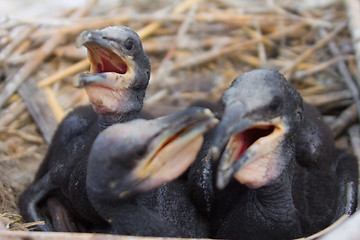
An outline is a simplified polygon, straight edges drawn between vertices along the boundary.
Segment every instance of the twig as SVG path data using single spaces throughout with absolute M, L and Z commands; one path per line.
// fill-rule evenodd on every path
M 114 17 L 107 19 L 101 18 L 97 20 L 99 21 L 86 21 L 85 23 L 81 24 L 74 24 L 70 26 L 67 26 L 50 29 L 39 30 L 31 36 L 35 39 L 39 39 L 57 34 L 66 35 L 75 35 L 79 33 L 84 30 L 91 29 L 98 29 L 113 25 L 117 25 L 126 23 L 131 18 L 128 16 L 121 15 L 123 16 Z
M 244 62 L 256 68 L 259 68 L 261 64 L 259 58 L 258 58 L 254 56 L 245 54 L 242 54 L 238 56 L 238 58 L 239 60 Z
M 93 6 L 97 4 L 98 0 L 90 0 L 88 1 L 87 1 L 85 6 L 81 8 L 76 10 L 71 16 L 71 18 L 82 17 L 86 16 L 89 12 Z
M 357 239 L 360 234 L 360 228 L 358 227 L 360 224 L 360 212 L 355 212 L 354 214 L 349 217 L 346 221 L 332 231 L 328 233 L 320 238 L 322 240 L 337 240 L 341 239 L 344 240 Z
M 34 59 L 25 63 L 11 81 L 8 79 L 7 83 L 0 93 L 0 108 L 7 100 L 32 73 L 41 63 L 45 58 L 49 56 L 56 47 L 64 42 L 65 38 L 60 34 L 55 34 L 40 47 L 34 54 Z M 22 87 L 18 90 L 22 96 L 27 104 L 30 112 L 35 120 L 46 141 L 49 143 L 51 140 L 52 135 L 55 129 L 54 124 L 53 118 L 49 116 L 49 113 L 45 113 L 46 104 L 41 106 L 41 101 L 33 101 L 31 96 L 26 88 Z M 72 15 L 77 17 L 87 13 L 94 2 L 91 2 L 90 4 L 82 9 L 80 9 Z M 45 116 L 44 120 L 41 118 Z M 41 112 L 43 115 L 39 115 Z M 50 124 L 47 127 L 46 124 Z M 34 86 L 32 89 L 35 90 Z M 38 111 L 41 110 L 45 112 Z M 38 107 L 37 104 L 40 104 Z
M 172 44 L 172 45 L 168 50 L 165 56 L 161 62 L 155 73 L 155 77 L 153 77 L 152 82 L 157 82 L 163 86 L 165 81 L 161 81 L 169 75 L 170 71 L 167 70 L 167 66 L 171 64 L 171 60 L 175 54 L 176 50 L 179 45 L 185 45 L 180 42 L 184 37 L 190 26 L 190 24 L 193 20 L 196 9 L 197 4 L 194 4 L 188 12 L 187 16 L 184 21 L 180 26 L 177 33 L 175 40 Z
M 43 44 L 34 54 L 32 61 L 28 61 L 23 65 L 15 76 L 11 79 L 7 79 L 4 88 L 0 90 L 0 109 L 8 99 L 19 87 L 33 72 L 43 61 L 47 57 L 49 56 L 55 47 L 64 42 L 65 39 L 61 36 L 55 35 L 50 39 Z
M 68 76 L 75 74 L 79 72 L 83 69 L 89 67 L 90 63 L 87 58 L 77 63 L 50 77 L 39 82 L 39 87 L 42 87 L 47 86 Z M 141 29 L 137 31 L 138 35 L 143 39 L 149 36 L 159 28 L 162 24 L 163 23 L 152 23 Z M 174 14 L 179 13 L 181 13 L 189 8 L 194 4 L 201 0 L 191 1 L 193 0 L 188 0 L 183 4 L 174 9 L 173 12 Z
M 360 10 L 360 1 L 358 0 L 344 0 L 345 4 L 347 13 L 348 23 L 348 27 L 350 31 L 352 38 L 355 53 L 358 72 L 359 74 L 357 78 L 357 83 L 360 88 L 360 14 L 359 16 Z
M 47 143 L 51 143 L 52 136 L 57 126 L 57 122 L 52 114 L 49 106 L 45 100 L 47 98 L 43 94 L 37 87 L 36 85 L 28 81 L 23 83 L 19 89 L 19 93 L 24 100 L 30 113 L 31 114 L 39 129 Z
M 352 124 L 358 119 L 357 108 L 356 104 L 352 104 L 352 105 L 343 111 L 330 126 L 332 130 L 334 137 L 336 138 L 342 133 Z
M 349 128 L 348 132 L 350 136 L 350 139 L 354 155 L 356 156 L 359 162 L 360 162 L 360 147 L 359 149 L 360 143 L 360 125 L 356 124 L 358 125 L 353 125 L 353 126 Z
M 45 87 L 44 89 L 46 96 L 47 102 L 55 118 L 58 123 L 65 117 L 65 114 L 57 100 L 54 93 L 50 87 Z
M 0 238 L 3 240 L 20 240 L 18 239 L 35 240 L 43 239 L 50 240 L 71 240 L 75 239 L 80 240 L 133 240 L 140 239 L 139 237 L 119 235 L 108 234 L 86 233 L 77 233 L 55 232 L 36 232 L 6 231 L 0 231 Z M 141 237 L 141 240 L 154 240 L 154 238 L 155 237 Z M 160 238 L 164 240 L 175 240 L 178 238 Z M 160 239 L 156 238 L 155 239 Z
M 75 33 L 87 29 L 93 29 L 102 28 L 109 25 L 122 24 L 135 21 L 144 23 L 148 22 L 159 23 L 176 23 L 183 22 L 186 16 L 181 13 L 185 13 L 192 5 L 202 0 L 197 0 L 193 1 L 189 0 L 183 3 L 170 14 L 155 14 L 151 13 L 137 14 L 132 14 L 122 13 L 121 15 L 96 17 L 68 18 L 47 18 L 11 17 L 21 23 L 43 25 L 51 26 L 54 28 L 39 30 L 32 36 L 35 38 L 42 38 L 58 32 L 65 34 Z M 304 18 L 297 20 L 288 16 L 277 14 L 238 14 L 233 11 L 219 10 L 215 10 L 209 13 L 205 12 L 198 13 L 195 17 L 196 22 L 215 23 L 223 23 L 235 26 L 248 26 L 255 27 L 257 23 L 261 26 L 273 26 L 281 21 L 286 25 L 290 25 L 296 23 L 301 23 L 312 26 L 321 26 L 327 28 L 332 26 L 332 23 L 324 21 L 315 25 L 313 20 L 308 18 Z
M 283 74 L 288 80 L 290 79 L 293 73 L 293 72 L 298 64 L 308 58 L 317 50 L 323 47 L 324 46 L 333 38 L 346 27 L 346 23 L 341 23 L 325 38 L 322 39 L 316 42 L 317 43 L 310 48 L 309 48 L 303 53 L 295 59 L 295 61 L 291 63 L 287 66 L 280 70 Z
M 46 224 L 45 223 L 44 221 L 36 221 L 38 222 L 33 222 L 21 224 L 17 224 L 17 226 L 12 227 L 8 230 L 13 231 L 18 231 L 20 230 L 24 231 L 24 229 L 30 229 L 35 226 L 42 225 Z
M 10 123 L 8 127 L 12 129 L 19 129 L 25 126 L 31 122 L 31 116 L 29 111 L 25 111 L 21 115 L 20 114 L 18 118 L 14 119 L 14 121 Z
M 324 94 L 311 96 L 303 96 L 304 100 L 318 107 L 321 106 L 326 105 L 330 105 L 335 103 L 336 102 L 341 101 L 347 99 L 351 99 L 352 97 L 350 90 L 342 90 L 340 91 L 332 92 Z
M 26 29 L 21 29 L 21 34 L 17 34 L 15 38 L 11 39 L 10 43 L 4 48 L 1 50 L 0 55 L 0 62 L 6 61 L 4 60 L 9 57 L 9 56 L 15 49 L 17 47 L 28 38 L 29 35 L 34 32 L 34 30 L 38 27 L 36 26 L 25 26 L 27 27 L 22 27 Z
M 258 54 L 258 58 L 256 57 L 251 58 L 254 60 L 256 59 L 256 67 L 265 67 L 266 65 L 266 58 L 265 45 L 271 47 L 275 46 L 274 45 L 274 43 L 269 39 L 264 38 L 264 41 L 260 41 L 256 46 Z M 257 24 L 254 30 L 246 26 L 243 26 L 242 28 L 246 34 L 248 34 L 251 38 L 255 39 L 262 38 L 262 32 L 260 27 L 259 24 Z
M 36 143 L 36 144 L 40 144 L 44 143 L 43 139 L 40 137 L 27 133 L 23 131 L 18 131 L 20 130 L 10 128 L 0 127 L 0 132 L 2 133 L 6 133 L 18 136 L 29 142 Z
M 1 127 L 5 127 L 7 126 L 17 118 L 24 112 L 26 111 L 26 105 L 24 104 L 19 100 L 20 101 L 17 101 L 8 106 L 7 108 L 0 112 L 0 125 Z
M 265 67 L 267 64 L 267 58 L 265 49 L 264 42 L 259 42 L 257 45 L 258 51 L 258 55 L 260 60 L 261 66 L 261 67 Z M 257 37 L 260 38 L 262 37 L 262 32 L 258 24 L 257 23 L 256 28 Z
M 358 162 L 359 169 L 360 171 L 360 147 L 359 149 L 360 143 L 360 126 L 358 123 L 357 125 L 353 125 L 348 131 L 353 152 L 356 157 Z M 357 205 L 357 210 L 359 213 L 360 205 L 360 200 L 358 197 L 358 203 L 357 201 L 358 207 Z
M 326 236 L 326 234 L 327 234 L 335 229 L 339 226 L 344 223 L 344 221 L 348 219 L 349 217 L 349 215 L 344 215 L 338 219 L 332 224 L 328 227 L 323 230 L 308 237 L 304 238 L 294 239 L 297 240 L 312 240 L 321 238 L 322 236 Z
M 138 35 L 143 39 L 147 37 L 157 30 L 159 28 L 162 26 L 162 22 L 154 22 L 141 29 L 138 31 Z M 186 11 L 193 5 L 197 3 L 202 0 L 187 0 L 182 4 L 175 8 L 171 13 L 173 15 L 185 12 Z
M 301 71 L 307 70 L 313 68 L 317 66 L 317 64 L 315 64 L 307 62 L 300 62 L 296 67 L 297 70 L 303 70 Z M 290 59 L 273 59 L 272 62 L 274 64 L 277 66 L 282 67 L 288 66 L 289 60 Z
M 252 29 L 247 26 L 243 26 L 242 28 L 244 31 L 246 33 L 253 38 L 257 38 L 261 37 L 261 34 L 259 34 L 259 30 L 261 30 L 259 24 L 257 24 L 256 27 L 257 28 L 256 31 Z M 267 46 L 272 47 L 274 46 L 274 42 L 269 39 L 264 39 L 263 43 Z
M 50 85 L 69 76 L 73 75 L 80 72 L 88 67 L 90 63 L 88 59 L 84 59 L 74 64 L 63 70 L 58 72 L 53 75 L 38 82 L 38 87 L 42 88 Z
M 61 46 L 55 49 L 53 53 L 55 56 L 60 57 L 78 60 L 81 60 L 87 57 L 87 53 L 86 49 L 81 48 L 79 49 L 72 45 L 69 45 L 65 46 Z
M 296 24 L 280 30 L 274 32 L 267 35 L 262 35 L 262 37 L 242 42 L 233 43 L 233 44 L 226 46 L 221 49 L 211 50 L 203 53 L 199 55 L 194 56 L 191 58 L 175 62 L 171 70 L 176 70 L 184 68 L 196 66 L 213 60 L 224 55 L 237 52 L 238 51 L 247 49 L 255 45 L 260 42 L 267 40 L 265 39 L 270 39 L 275 40 L 280 38 L 290 32 L 296 31 L 305 25 L 301 22 L 300 24 Z
M 162 89 L 151 96 L 146 98 L 144 104 L 145 105 L 150 106 L 161 100 L 163 98 L 168 95 L 168 93 L 167 89 Z
M 330 90 L 330 91 L 332 90 L 327 87 L 319 85 L 315 85 L 304 89 L 298 89 L 299 93 L 300 91 L 301 96 L 305 97 L 305 96 L 321 94 Z
M 347 66 L 344 60 L 340 60 L 337 64 L 338 69 L 343 78 L 344 81 L 351 92 L 354 100 L 356 104 L 359 117 L 358 119 L 360 120 L 360 95 L 358 86 L 356 84 L 352 78 L 351 74 L 350 73 L 347 68 Z M 331 53 L 335 56 L 339 56 L 341 53 L 339 49 L 333 41 L 329 41 L 329 43 L 328 43 Z M 322 29 L 320 32 L 322 36 L 328 37 L 325 35 L 327 35 L 326 31 Z
M 42 87 L 47 86 L 68 76 L 75 74 L 79 72 L 83 69 L 89 67 L 90 63 L 88 59 L 85 59 L 77 63 L 50 77 L 39 82 L 39 87 Z M 161 23 L 154 23 L 156 24 L 151 24 L 137 31 L 138 35 L 143 39 L 149 36 L 161 26 Z M 195 1 L 189 0 L 183 4 L 176 8 L 173 12 L 174 13 L 180 13 L 187 10 L 190 7 L 196 2 L 200 1 L 198 0 Z
M 23 64 L 28 61 L 30 61 L 33 57 L 36 51 L 37 50 L 31 50 L 23 54 L 14 54 L 8 57 L 5 61 L 5 63 L 10 64 L 16 65 Z
M 275 10 L 283 15 L 287 16 L 291 19 L 295 19 L 298 21 L 302 21 L 313 27 L 328 27 L 326 28 L 332 27 L 333 23 L 329 22 L 331 21 L 326 21 L 315 18 L 305 17 L 297 15 L 294 14 L 284 8 L 279 6 L 280 5 L 275 5 Z
M 333 58 L 325 62 L 321 63 L 320 63 L 309 69 L 308 70 L 298 71 L 294 74 L 294 79 L 303 79 L 310 76 L 327 69 L 331 66 L 338 63 L 340 61 L 346 60 L 350 60 L 354 58 L 353 55 L 349 55 L 343 56 L 345 55 L 339 55 L 341 56 L 336 56 Z

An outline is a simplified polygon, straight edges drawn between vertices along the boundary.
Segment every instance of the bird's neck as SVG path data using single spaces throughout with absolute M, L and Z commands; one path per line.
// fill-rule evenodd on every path
M 270 185 L 265 186 L 258 189 L 249 189 L 247 196 L 245 199 L 245 206 L 244 206 L 237 210 L 239 215 L 242 216 L 239 223 L 244 225 L 242 228 L 255 236 L 259 233 L 261 237 L 256 239 L 266 238 L 267 239 L 290 239 L 300 237 L 302 233 L 298 212 L 293 203 L 291 188 L 291 182 L 289 177 L 283 174 L 278 180 Z M 240 212 L 246 212 L 245 214 Z M 249 239 L 254 239 L 250 237 Z
M 263 205 L 265 210 L 267 209 L 271 211 L 276 210 L 277 214 L 282 215 L 282 214 L 287 215 L 291 213 L 288 211 L 295 213 L 296 210 L 293 204 L 292 191 L 292 185 L 294 173 L 295 157 L 294 145 L 294 141 L 290 138 L 286 143 L 282 144 L 284 146 L 281 151 L 280 156 L 281 159 L 278 161 L 285 165 L 284 166 L 280 175 L 270 183 L 253 191 L 257 194 L 254 195 L 256 200 L 259 204 Z M 283 207 L 286 206 L 286 208 Z
M 254 215 L 262 216 L 268 224 L 276 223 L 276 226 L 283 226 L 284 236 L 290 236 L 294 238 L 301 236 L 302 232 L 298 211 L 295 206 L 294 203 L 292 191 L 293 187 L 293 180 L 294 172 L 295 156 L 294 152 L 292 152 L 286 156 L 290 159 L 287 166 L 279 177 L 269 184 L 258 189 L 250 190 L 250 204 Z
M 143 105 L 143 101 L 145 94 L 146 87 L 143 89 L 129 89 L 124 93 L 122 95 L 121 99 L 118 99 L 117 106 L 114 110 L 107 112 L 98 112 L 99 126 L 101 131 L 114 124 L 127 122 L 136 119 L 138 117 Z
M 100 130 L 102 131 L 108 127 L 114 124 L 127 122 L 135 119 L 138 118 L 139 113 L 140 111 L 138 110 L 134 110 L 136 111 L 129 111 L 123 112 L 121 111 L 113 113 L 105 114 L 99 114 L 98 117 Z
M 270 184 L 255 190 L 251 190 L 253 194 L 254 201 L 262 206 L 264 210 L 276 210 L 279 215 L 285 214 L 289 214 L 289 211 L 293 208 L 295 209 L 292 203 L 293 202 L 292 197 L 292 178 L 288 172 L 285 172 L 279 176 L 275 181 Z M 285 204 L 290 209 L 284 209 Z

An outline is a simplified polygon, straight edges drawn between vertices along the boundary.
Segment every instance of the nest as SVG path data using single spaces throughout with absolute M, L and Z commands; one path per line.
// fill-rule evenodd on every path
M 246 1 L 217 0 L 205 1 L 193 0 L 183 1 L 159 0 L 150 2 L 140 1 L 89 1 L 82 7 L 61 9 L 35 17 L 4 16 L 0 18 L 0 162 L 0 231 L 0 237 L 11 239 L 18 237 L 53 239 L 97 239 L 105 236 L 89 234 L 41 233 L 27 232 L 35 223 L 23 223 L 16 205 L 17 197 L 32 180 L 39 164 L 43 158 L 55 129 L 63 117 L 70 111 L 80 105 L 88 104 L 87 96 L 84 91 L 72 87 L 73 76 L 89 67 L 85 48 L 77 49 L 74 44 L 76 36 L 83 30 L 103 28 L 112 25 L 126 25 L 137 31 L 151 60 L 152 74 L 143 109 L 150 112 L 156 117 L 166 115 L 187 107 L 192 101 L 205 100 L 216 102 L 235 77 L 241 73 L 256 68 L 270 68 L 280 71 L 298 90 L 306 101 L 318 107 L 334 133 L 337 147 L 346 148 L 360 159 L 360 128 L 358 124 L 360 104 L 359 88 L 360 84 L 360 43 L 354 40 L 360 27 L 359 13 L 360 0 L 339 0 L 309 1 L 282 0 L 276 1 L 266 0 Z M 109 239 L 126 239 L 132 237 L 106 236 Z

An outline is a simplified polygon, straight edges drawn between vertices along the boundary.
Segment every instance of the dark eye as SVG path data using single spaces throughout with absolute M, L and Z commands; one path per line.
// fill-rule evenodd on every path
M 272 100 L 269 105 L 269 109 L 271 112 L 275 112 L 279 111 L 282 107 L 283 103 L 282 99 L 278 96 L 275 96 Z
M 133 50 L 135 42 L 134 44 L 134 41 L 131 39 L 127 39 L 124 44 L 125 48 L 129 51 Z
M 134 153 L 137 158 L 141 158 L 145 155 L 147 148 L 146 150 L 146 146 L 139 146 L 135 149 Z

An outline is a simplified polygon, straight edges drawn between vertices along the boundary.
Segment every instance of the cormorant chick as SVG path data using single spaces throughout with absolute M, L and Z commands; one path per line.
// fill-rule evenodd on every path
M 115 123 L 124 122 L 137 118 L 143 104 L 143 100 L 150 76 L 150 62 L 143 49 L 140 37 L 132 29 L 122 26 L 118 26 L 92 31 L 85 31 L 80 34 L 77 40 L 78 45 L 83 45 L 87 47 L 91 66 L 89 72 L 79 74 L 74 81 L 75 87 L 84 87 L 93 106 L 80 107 L 71 112 L 61 123 L 55 133 L 46 156 L 37 173 L 34 181 L 19 198 L 19 205 L 20 211 L 25 220 L 29 222 L 36 221 L 45 221 L 45 225 L 39 225 L 35 230 L 50 231 L 78 231 L 82 230 L 89 231 L 92 225 L 101 225 L 102 220 L 88 202 L 85 184 L 87 159 L 93 142 L 101 130 Z M 74 222 L 81 222 L 85 229 L 80 226 Z
M 122 124 L 113 125 L 102 132 L 95 141 L 89 156 L 87 171 L 87 191 L 91 202 L 99 214 L 110 224 L 112 233 L 130 235 L 176 237 L 208 237 L 209 231 L 207 222 L 199 215 L 189 198 L 189 193 L 186 184 L 186 177 L 184 173 L 193 162 L 203 142 L 203 133 L 216 125 L 218 121 L 208 109 L 192 107 L 168 116 L 152 120 L 139 119 Z
M 90 72 L 82 73 L 77 76 L 74 82 L 75 87 L 85 88 L 92 105 L 99 118 L 99 123 L 101 130 L 115 123 L 125 122 L 137 118 L 142 108 L 146 89 L 149 81 L 151 68 L 149 60 L 143 49 L 140 37 L 131 29 L 120 25 L 115 27 L 109 27 L 99 31 L 84 31 L 77 37 L 77 46 L 85 46 L 88 50 L 89 59 L 91 63 Z
M 243 74 L 234 80 L 231 86 L 223 95 L 225 110 L 222 120 L 215 131 L 212 149 L 214 159 L 220 158 L 217 174 L 217 187 L 224 190 L 217 193 L 212 216 L 213 237 L 218 238 L 243 239 L 291 239 L 310 235 L 328 226 L 341 216 L 354 211 L 356 207 L 358 175 L 358 166 L 355 158 L 343 151 L 335 149 L 330 131 L 321 119 L 320 115 L 312 106 L 303 103 L 299 93 L 291 86 L 280 73 L 270 70 L 255 70 Z M 347 192 L 350 193 L 350 206 L 346 208 Z

